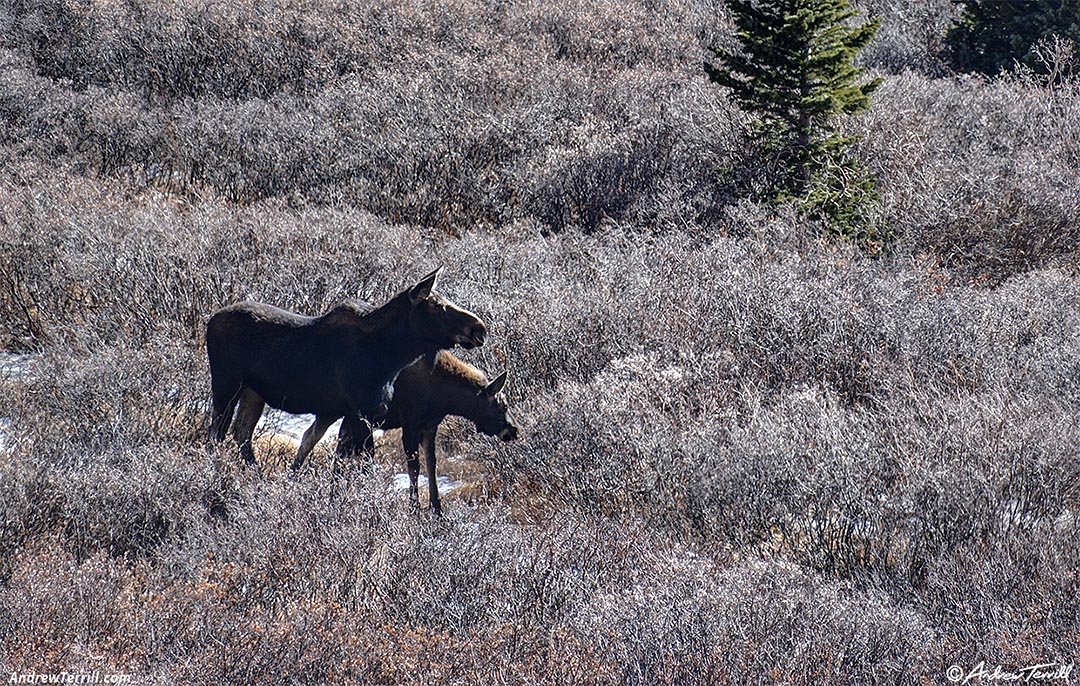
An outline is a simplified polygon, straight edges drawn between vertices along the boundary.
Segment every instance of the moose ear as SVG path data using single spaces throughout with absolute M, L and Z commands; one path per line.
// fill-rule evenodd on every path
M 483 393 L 489 396 L 493 396 L 501 392 L 505 385 L 507 377 L 507 372 L 503 371 L 483 389 Z
M 443 267 L 439 267 L 421 280 L 408 291 L 411 302 L 415 303 L 420 301 L 429 297 L 435 286 L 438 276 Z

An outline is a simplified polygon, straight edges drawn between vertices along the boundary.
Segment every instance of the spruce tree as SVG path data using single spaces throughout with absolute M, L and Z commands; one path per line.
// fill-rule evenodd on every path
M 708 76 L 714 82 L 730 89 L 735 100 L 743 110 L 758 116 L 753 134 L 763 153 L 778 163 L 767 192 L 774 198 L 796 197 L 809 201 L 836 222 L 858 221 L 858 204 L 873 197 L 872 182 L 863 174 L 853 174 L 853 163 L 843 155 L 850 140 L 837 134 L 836 117 L 865 110 L 881 79 L 863 80 L 864 70 L 853 64 L 854 55 L 872 39 L 880 25 L 878 19 L 855 24 L 851 21 L 857 13 L 846 0 L 726 0 L 735 22 L 740 50 L 712 49 L 720 63 L 704 65 Z
M 993 75 L 1018 63 L 1037 70 L 1041 67 L 1031 50 L 1041 40 L 1054 35 L 1080 44 L 1080 0 L 1043 0 L 1036 2 L 1025 0 L 964 0 L 962 14 L 957 24 L 950 29 L 947 38 L 948 55 L 955 68 Z

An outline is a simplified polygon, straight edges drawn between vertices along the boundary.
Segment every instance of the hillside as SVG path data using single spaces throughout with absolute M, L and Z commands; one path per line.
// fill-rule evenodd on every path
M 745 117 L 701 71 L 707 47 L 733 40 L 722 2 L 699 0 L 373 2 L 90 0 L 0 1 L 0 352 L 0 404 L 0 672 L 129 674 L 131 683 L 789 684 L 944 683 L 982 662 L 1007 669 L 1076 660 L 1080 646 L 1080 79 L 1049 85 L 1031 74 L 953 75 L 937 56 L 954 4 L 867 0 L 884 25 L 863 60 L 884 82 L 870 111 L 849 123 L 858 159 L 878 177 L 878 218 L 897 238 L 880 256 L 820 235 L 793 210 L 749 201 L 744 183 L 754 164 Z M 522 436 L 504 445 L 455 420 L 443 425 L 438 455 L 466 484 L 447 497 L 442 519 L 411 510 L 393 475 L 403 469 L 391 435 L 373 473 L 356 468 L 332 478 L 323 445 L 312 470 L 293 480 L 272 461 L 245 471 L 232 444 L 207 445 L 209 379 L 202 330 L 216 308 L 247 298 L 314 315 L 349 297 L 380 303 L 442 264 L 441 290 L 488 322 L 489 343 L 460 356 L 491 373 L 509 369 L 508 393 Z

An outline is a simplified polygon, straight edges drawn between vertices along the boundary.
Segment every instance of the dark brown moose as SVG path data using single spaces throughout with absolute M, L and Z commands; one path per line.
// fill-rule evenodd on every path
M 438 427 L 448 414 L 460 416 L 472 421 L 480 432 L 509 442 L 518 436 L 518 429 L 509 411 L 502 391 L 506 380 L 506 371 L 489 382 L 482 371 L 445 351 L 425 355 L 401 371 L 394 384 L 393 396 L 382 424 L 383 429 L 402 428 L 402 445 L 407 455 L 411 497 L 414 503 L 418 501 L 419 448 L 423 447 L 426 460 L 430 506 L 437 515 L 441 512 L 440 498 L 437 484 L 435 442 Z M 370 442 L 371 428 L 366 422 L 345 418 L 339 440 L 339 451 L 342 441 Z M 298 455 L 292 469 L 297 470 L 302 467 L 304 455 Z
M 351 432 L 386 413 L 397 373 L 423 355 L 458 345 L 469 349 L 483 344 L 487 330 L 480 319 L 434 292 L 438 269 L 379 308 L 349 301 L 318 317 L 303 316 L 261 303 L 242 302 L 221 309 L 208 321 L 206 337 L 213 399 L 211 438 L 222 441 L 229 426 L 246 462 L 254 463 L 251 436 L 266 404 L 292 414 L 313 413 L 317 419 L 303 436 L 296 460 L 302 460 L 336 419 L 348 417 Z M 339 454 L 357 444 L 348 435 L 339 442 Z M 370 453 L 374 447 L 369 437 L 360 444 Z

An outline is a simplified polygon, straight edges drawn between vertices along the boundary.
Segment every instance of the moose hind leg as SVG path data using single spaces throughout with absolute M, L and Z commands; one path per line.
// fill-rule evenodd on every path
M 236 415 L 233 425 L 233 437 L 239 447 L 242 457 L 247 464 L 255 464 L 255 458 L 252 443 L 252 435 L 265 407 L 265 403 L 262 397 L 249 388 L 244 388 L 241 392 L 237 404 Z
M 212 412 L 209 432 L 211 440 L 218 442 L 223 440 L 232 421 L 235 408 L 242 390 L 240 383 L 226 384 L 217 379 L 212 379 Z

